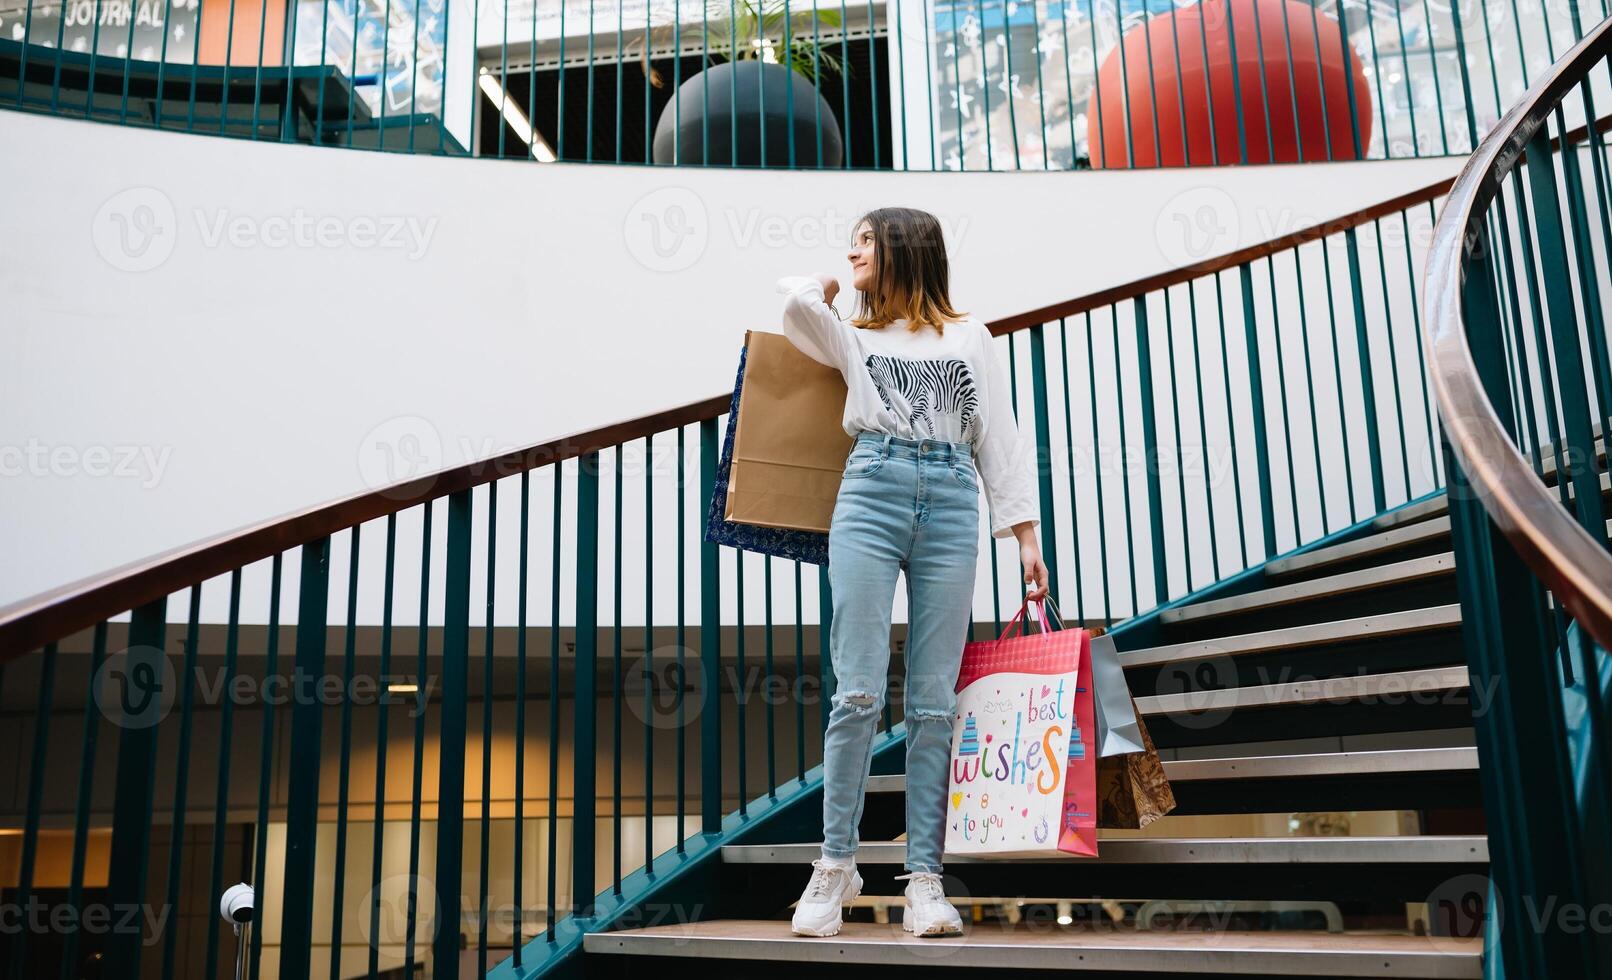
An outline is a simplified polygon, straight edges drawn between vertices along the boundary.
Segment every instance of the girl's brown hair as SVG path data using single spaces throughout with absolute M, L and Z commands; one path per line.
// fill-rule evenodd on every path
M 941 227 L 934 215 L 921 210 L 899 207 L 872 209 L 852 226 L 858 231 L 865 222 L 874 234 L 875 251 L 871 289 L 860 292 L 856 311 L 850 323 L 859 329 L 880 329 L 900 319 L 907 318 L 909 331 L 915 332 L 930 323 L 943 335 L 945 322 L 962 320 L 969 314 L 953 309 L 949 297 L 949 266 Z

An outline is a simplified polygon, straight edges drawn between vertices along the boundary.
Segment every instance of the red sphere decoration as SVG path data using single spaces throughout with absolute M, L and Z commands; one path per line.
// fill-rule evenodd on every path
M 1207 0 L 1175 12 L 1156 15 L 1129 30 L 1101 65 L 1087 121 L 1091 166 L 1108 168 L 1286 162 L 1311 161 L 1354 159 L 1363 156 L 1370 140 L 1372 118 L 1370 97 L 1360 59 L 1343 40 L 1336 19 L 1317 13 L 1312 23 L 1312 6 L 1297 0 Z M 1348 92 L 1352 84 L 1360 137 L 1357 153 Z M 1240 149 L 1237 116 L 1240 96 L 1246 154 Z M 1129 144 L 1125 124 L 1126 101 L 1130 112 Z M 1231 48 L 1235 36 L 1236 72 Z

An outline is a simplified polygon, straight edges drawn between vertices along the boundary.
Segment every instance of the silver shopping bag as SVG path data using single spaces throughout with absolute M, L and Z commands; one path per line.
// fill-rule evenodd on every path
M 1134 706 L 1112 636 L 1106 633 L 1092 638 L 1090 648 L 1097 733 L 1097 757 L 1103 757 L 1146 751 L 1134 710 Z
M 1097 758 L 1147 751 L 1134 711 L 1134 706 L 1112 636 L 1106 633 L 1091 637 L 1090 654 L 1097 735 Z M 1049 595 L 1047 603 L 1061 629 L 1062 623 L 1056 604 Z

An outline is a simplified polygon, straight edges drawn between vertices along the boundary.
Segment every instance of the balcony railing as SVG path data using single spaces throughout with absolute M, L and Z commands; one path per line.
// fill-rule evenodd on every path
M 621 0 L 0 0 L 0 106 L 185 131 L 412 152 L 553 161 L 925 170 L 1079 169 L 1418 157 L 1470 153 L 1512 100 L 1583 33 L 1581 7 L 1567 0 L 1206 0 L 1176 5 L 1165 0 Z

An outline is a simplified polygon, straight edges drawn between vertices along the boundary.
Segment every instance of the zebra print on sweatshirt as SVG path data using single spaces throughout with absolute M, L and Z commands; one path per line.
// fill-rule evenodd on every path
M 865 365 L 886 408 L 895 413 L 900 413 L 892 401 L 892 393 L 899 394 L 909 410 L 908 419 L 915 432 L 923 431 L 930 437 L 935 436 L 935 415 L 955 412 L 959 415 L 963 441 L 971 440 L 978 409 L 978 396 L 973 376 L 966 361 L 957 358 L 937 359 L 911 359 L 872 354 L 866 357 Z

